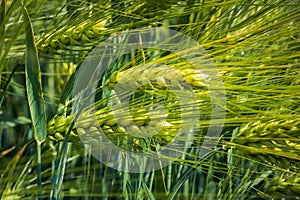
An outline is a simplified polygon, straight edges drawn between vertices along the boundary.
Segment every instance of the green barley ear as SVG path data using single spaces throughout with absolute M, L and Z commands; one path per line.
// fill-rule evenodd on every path
M 249 123 L 241 127 L 237 135 L 233 138 L 228 146 L 230 146 L 237 150 L 237 153 L 241 153 L 246 157 L 250 155 L 261 162 L 270 164 L 271 165 L 278 165 L 284 167 L 291 165 L 291 163 L 299 162 L 300 158 L 299 150 L 300 150 L 299 140 L 300 140 L 299 134 L 300 132 L 300 119 L 296 117 L 293 119 L 287 120 L 283 119 L 263 120 Z
M 258 187 L 256 188 L 264 192 L 260 194 L 263 197 L 272 196 L 272 197 L 277 199 L 282 198 L 296 199 L 300 194 L 300 177 L 298 173 L 296 172 L 290 171 L 282 171 L 276 170 L 278 171 L 270 171 L 267 173 L 262 174 L 262 175 L 257 177 L 257 184 L 253 187 Z
M 61 29 L 57 31 L 43 35 L 37 41 L 39 52 L 43 54 L 54 53 L 58 50 L 72 50 L 72 48 L 81 45 L 87 46 L 88 45 L 93 46 L 93 44 L 98 42 L 101 37 L 108 35 L 108 31 L 105 27 L 108 20 L 104 20 L 96 22 L 89 19 L 82 23 L 71 27 L 67 29 Z

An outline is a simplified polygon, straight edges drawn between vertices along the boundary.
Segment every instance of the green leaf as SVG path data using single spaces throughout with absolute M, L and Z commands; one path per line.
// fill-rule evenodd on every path
M 2 60 L 4 46 L 5 32 L 5 24 L 6 8 L 5 10 L 6 6 L 6 1 L 4 0 L 2 0 L 0 4 L 0 60 Z M 3 66 L 0 66 L 0 77 L 1 79 L 2 70 Z M 1 84 L 1 80 L 0 78 L 0 82 Z
M 33 30 L 30 18 L 25 6 L 23 6 L 23 16 L 25 28 L 26 41 L 25 64 L 26 87 L 31 118 L 34 135 L 36 141 L 40 144 L 45 141 L 46 137 L 46 119 L 45 112 L 44 101 L 41 83 L 41 77 L 40 66 L 38 58 L 37 50 L 36 46 L 34 42 L 34 37 Z

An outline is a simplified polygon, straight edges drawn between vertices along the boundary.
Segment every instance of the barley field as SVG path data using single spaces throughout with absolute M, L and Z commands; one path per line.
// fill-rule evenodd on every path
M 172 0 L 153 1 L 129 0 L 0 0 L 0 199 L 83 199 L 124 200 L 187 199 L 191 200 L 280 199 L 300 199 L 300 5 L 300 0 L 213 0 L 209 1 L 197 0 L 176 1 Z

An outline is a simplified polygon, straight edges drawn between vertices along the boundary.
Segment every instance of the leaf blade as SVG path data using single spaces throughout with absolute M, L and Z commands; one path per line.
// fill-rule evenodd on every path
M 43 95 L 41 83 L 41 77 L 40 66 L 38 58 L 37 49 L 34 40 L 34 35 L 32 26 L 30 18 L 25 6 L 23 6 L 23 16 L 25 27 L 26 44 L 25 59 L 25 67 L 26 85 L 27 97 L 31 118 L 34 135 L 35 140 L 40 144 L 45 141 L 47 129 L 46 128 L 46 120 L 44 100 Z

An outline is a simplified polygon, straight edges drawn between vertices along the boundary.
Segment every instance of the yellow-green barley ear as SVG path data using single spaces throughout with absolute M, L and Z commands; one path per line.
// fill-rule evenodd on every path
M 63 50 L 72 48 L 72 46 L 78 46 L 78 45 L 87 43 L 88 44 L 92 44 L 93 40 L 97 40 L 97 36 L 99 36 L 103 35 L 105 30 L 106 30 L 105 25 L 106 21 L 96 22 L 96 23 L 90 20 L 88 20 L 77 26 L 72 27 L 62 31 L 60 30 L 44 35 L 37 41 L 40 52 L 45 54 L 50 53 L 54 53 L 58 50 Z
M 252 159 L 257 159 L 261 162 L 267 162 L 273 165 L 280 165 L 280 167 L 284 167 L 283 164 L 285 159 L 288 159 L 298 161 L 300 158 L 298 153 L 298 146 L 293 141 L 299 141 L 299 127 L 295 126 L 298 130 L 298 134 L 294 134 L 290 132 L 290 129 L 298 123 L 300 119 L 296 117 L 295 119 L 291 120 L 280 119 L 266 120 L 262 120 L 254 122 L 249 123 L 241 127 L 237 135 L 232 138 L 230 146 L 234 148 L 240 153 L 246 155 L 251 155 Z

